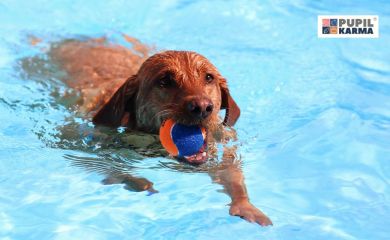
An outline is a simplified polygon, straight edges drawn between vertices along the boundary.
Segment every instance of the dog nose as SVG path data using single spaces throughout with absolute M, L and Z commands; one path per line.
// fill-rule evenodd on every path
M 188 112 L 193 116 L 197 118 L 204 119 L 206 118 L 212 113 L 213 109 L 213 104 L 210 99 L 206 98 L 196 98 L 188 102 L 187 107 Z

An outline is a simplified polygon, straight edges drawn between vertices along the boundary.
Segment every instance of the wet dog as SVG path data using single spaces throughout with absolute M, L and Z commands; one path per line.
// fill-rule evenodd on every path
M 208 129 L 208 142 L 211 147 L 210 151 L 216 151 L 212 143 L 220 142 L 224 144 L 235 137 L 235 133 L 232 127 L 240 116 L 240 110 L 236 102 L 231 95 L 226 80 L 213 64 L 205 57 L 198 53 L 189 51 L 166 51 L 155 54 L 149 57 L 149 48 L 133 38 L 125 35 L 125 39 L 133 44 L 133 49 L 110 43 L 104 39 L 70 40 L 63 41 L 52 45 L 48 53 L 50 59 L 66 73 L 66 78 L 63 79 L 67 86 L 80 92 L 83 100 L 78 104 L 78 111 L 90 117 L 95 125 L 103 125 L 115 128 L 121 126 L 147 133 L 157 133 L 160 126 L 164 119 L 170 118 L 185 125 L 201 125 Z M 235 147 L 226 146 L 220 164 L 216 167 L 209 170 L 211 177 L 223 186 L 226 193 L 231 197 L 230 214 L 239 216 L 251 222 L 255 222 L 264 226 L 272 224 L 268 217 L 250 203 L 239 161 L 236 160 Z M 108 179 L 106 183 L 124 182 L 129 181 L 137 185 L 137 178 L 126 174 L 118 174 Z M 225 109 L 225 117 L 220 120 L 219 115 L 220 109 Z M 149 184 L 138 188 L 146 190 L 152 185 Z M 201 162 L 207 161 L 205 156 Z

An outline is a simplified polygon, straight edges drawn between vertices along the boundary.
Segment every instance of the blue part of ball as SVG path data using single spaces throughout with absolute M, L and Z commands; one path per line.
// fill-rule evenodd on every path
M 172 129 L 171 133 L 172 139 L 175 144 L 177 147 L 179 152 L 179 156 L 190 156 L 195 154 L 198 153 L 201 148 L 204 144 L 204 140 L 201 129 L 197 126 L 188 126 L 180 124 L 175 124 Z

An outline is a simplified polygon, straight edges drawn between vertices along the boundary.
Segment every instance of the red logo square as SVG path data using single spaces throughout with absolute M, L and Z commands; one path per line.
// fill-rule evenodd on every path
M 322 26 L 325 27 L 330 26 L 330 19 L 322 19 Z

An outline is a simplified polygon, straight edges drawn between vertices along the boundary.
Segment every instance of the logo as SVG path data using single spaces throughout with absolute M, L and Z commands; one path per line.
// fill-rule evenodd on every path
M 357 16 L 345 15 L 340 16 L 338 15 L 332 15 L 328 16 L 320 15 L 318 18 L 318 37 L 321 38 L 379 38 L 379 17 L 375 15 L 355 15 Z

